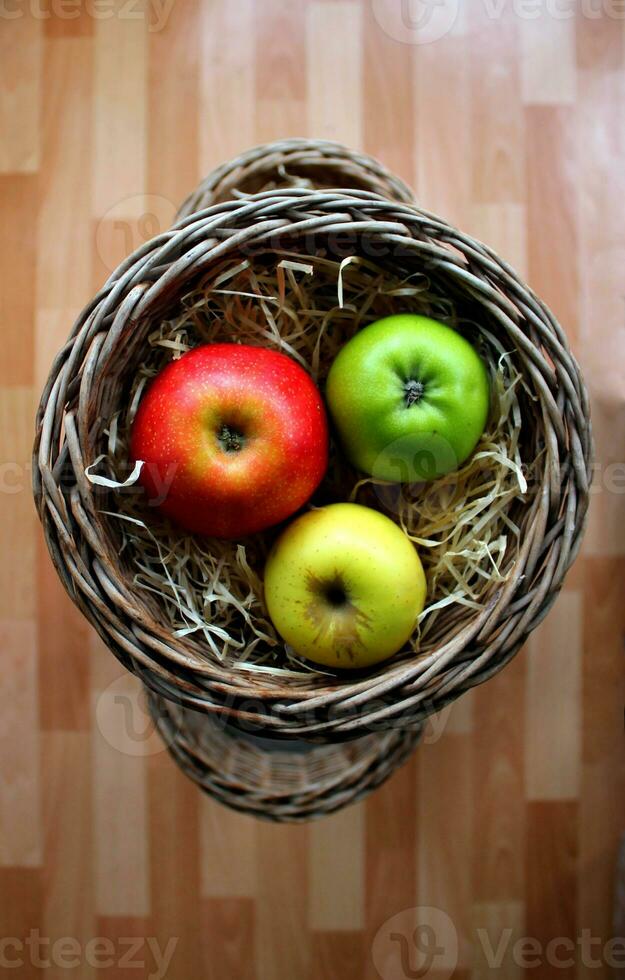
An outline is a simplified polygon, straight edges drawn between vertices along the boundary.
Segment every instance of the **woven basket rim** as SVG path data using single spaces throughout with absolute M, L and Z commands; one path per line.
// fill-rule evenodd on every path
M 214 169 L 188 196 L 180 206 L 176 221 L 202 209 L 204 201 L 208 199 L 215 203 L 240 194 L 249 194 L 248 187 L 264 177 L 274 181 L 281 179 L 288 183 L 288 177 L 303 179 L 305 174 L 311 183 L 314 175 L 317 187 L 321 173 L 341 175 L 341 186 L 354 188 L 354 181 L 364 189 L 373 189 L 392 200 L 414 203 L 414 194 L 404 181 L 372 156 L 352 149 L 337 141 L 313 140 L 303 137 L 292 137 L 252 147 Z
M 34 452 L 34 492 L 51 556 L 68 591 L 119 658 L 155 692 L 201 710 L 246 718 L 245 701 L 255 701 L 253 715 L 261 726 L 282 735 L 357 734 L 382 721 L 401 726 L 439 708 L 470 687 L 487 679 L 508 661 L 549 609 L 579 548 L 586 515 L 592 446 L 587 393 L 564 333 L 551 312 L 493 250 L 411 203 L 391 200 L 366 189 L 310 189 L 291 187 L 257 192 L 184 215 L 167 231 L 146 243 L 125 259 L 79 316 L 68 341 L 55 360 L 40 403 Z M 277 233 L 314 233 L 318 237 L 338 231 L 380 239 L 408 250 L 418 261 L 436 265 L 483 304 L 517 345 L 540 401 L 546 453 L 542 484 L 514 576 L 433 655 L 410 662 L 386 662 L 362 679 L 305 679 L 296 685 L 264 678 L 262 684 L 212 663 L 194 663 L 192 643 L 176 642 L 133 602 L 132 592 L 111 566 L 105 540 L 106 531 L 92 504 L 92 489 L 83 475 L 88 458 L 91 387 L 99 383 L 142 320 L 171 300 L 188 280 L 209 268 L 219 258 L 246 247 L 266 247 Z M 77 487 L 64 496 L 58 476 L 68 464 L 73 470 Z

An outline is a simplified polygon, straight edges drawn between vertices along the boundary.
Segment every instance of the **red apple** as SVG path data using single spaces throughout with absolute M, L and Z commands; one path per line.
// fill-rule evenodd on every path
M 261 347 L 225 343 L 198 346 L 167 366 L 154 380 L 140 403 L 131 434 L 131 453 L 134 459 L 144 461 L 140 479 L 154 505 L 184 528 L 195 533 L 225 538 L 242 537 L 284 520 L 303 505 L 317 487 L 328 465 L 328 430 L 325 410 L 318 390 L 305 370 L 287 355 Z

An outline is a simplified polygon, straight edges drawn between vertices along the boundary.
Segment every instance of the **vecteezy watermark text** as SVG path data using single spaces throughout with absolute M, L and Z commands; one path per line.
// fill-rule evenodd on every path
M 412 45 L 422 45 L 435 42 L 452 33 L 465 13 L 462 0 L 397 0 L 391 4 L 386 0 L 370 0 L 373 15 L 382 32 L 388 37 L 400 43 Z M 625 0 L 482 0 L 477 8 L 487 20 L 497 21 L 512 13 L 519 21 L 532 21 L 544 17 L 563 22 L 578 17 L 590 20 L 605 18 L 612 20 L 625 20 Z
M 45 971 L 52 968 L 72 970 L 86 966 L 96 970 L 115 967 L 120 970 L 127 969 L 139 969 L 147 980 L 162 980 L 166 976 L 178 943 L 178 937 L 170 937 L 162 949 L 157 937 L 93 937 L 83 942 L 76 937 L 66 936 L 54 939 L 45 936 L 37 929 L 31 929 L 26 937 L 0 937 L 0 967 L 4 971 L 20 969 L 26 966 Z
M 589 477 L 590 481 L 589 493 L 592 498 L 604 494 L 620 496 L 625 495 L 625 461 L 613 460 L 607 463 L 600 460 L 594 460 L 590 465 Z M 0 461 L 0 495 L 16 495 L 32 489 L 32 463 L 5 459 Z M 154 507 L 159 506 L 166 497 L 175 476 L 176 467 L 173 463 L 161 467 L 155 466 L 148 468 L 155 488 L 149 502 Z M 126 471 L 117 475 L 120 485 L 114 488 L 115 494 L 134 495 L 138 492 L 137 481 L 121 486 L 131 471 L 130 464 Z M 525 468 L 525 475 L 529 489 L 538 487 L 543 476 L 538 464 L 533 472 L 531 468 Z M 69 469 L 66 477 L 60 476 L 58 482 L 63 492 L 68 493 L 76 486 L 76 478 Z M 109 494 L 111 488 L 94 483 L 93 493 Z M 397 496 L 402 493 L 402 487 L 412 484 L 390 484 Z M 384 505 L 390 510 L 395 509 L 392 500 L 384 498 Z M 397 458 L 398 473 L 402 473 L 401 467 L 406 465 L 402 457 Z
M 147 21 L 149 32 L 154 33 L 162 30 L 166 25 L 176 0 L 119 0 L 0 0 L 0 20 L 17 20 L 27 15 L 36 20 L 48 20 L 52 18 L 62 21 L 73 21 L 83 16 L 96 21 L 104 21 L 115 19 L 122 21 Z
M 438 980 L 450 980 L 459 964 L 459 937 L 454 921 L 444 910 L 431 906 L 423 906 L 402 910 L 383 923 L 377 931 L 371 950 L 373 963 L 381 980 L 413 980 L 435 974 Z M 590 929 L 585 928 L 576 936 L 555 936 L 546 940 L 521 934 L 510 926 L 496 930 L 478 927 L 466 937 L 481 969 L 493 970 L 493 976 L 499 976 L 502 969 L 534 970 L 546 967 L 567 970 L 578 964 L 588 970 L 607 968 L 619 971 L 625 968 L 625 937 L 601 938 L 593 935 Z

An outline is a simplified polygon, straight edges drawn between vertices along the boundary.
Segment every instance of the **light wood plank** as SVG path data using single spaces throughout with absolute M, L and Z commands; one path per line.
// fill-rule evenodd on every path
M 618 402 L 622 395 L 623 373 L 619 330 L 622 323 L 622 303 L 620 299 L 619 274 L 625 260 L 625 236 L 618 209 L 613 203 L 625 196 L 625 169 L 616 165 L 625 151 L 625 121 L 619 109 L 625 98 L 625 70 L 615 71 L 607 64 L 592 62 L 591 67 L 579 72 L 579 91 L 577 109 L 577 127 L 580 150 L 578 168 L 580 238 L 579 243 L 580 267 L 584 272 L 581 294 L 581 304 L 583 320 L 580 354 L 583 361 L 586 379 L 596 397 L 606 404 Z
M 465 970 L 471 966 L 470 907 L 472 869 L 473 791 L 471 774 L 471 744 L 468 736 L 446 733 L 437 743 L 418 753 L 419 777 L 418 811 L 419 815 L 419 834 L 417 846 L 417 887 L 418 905 L 442 910 L 452 921 L 458 938 L 457 966 Z M 440 968 L 449 965 L 444 956 L 435 965 Z
M 147 180 L 148 193 L 164 198 L 171 203 L 173 212 L 203 174 L 198 173 L 198 147 L 201 130 L 206 124 L 195 110 L 200 74 L 200 55 L 201 35 L 197 29 L 200 7 L 198 0 L 185 0 L 185 3 L 169 3 L 169 12 L 161 29 L 149 31 L 148 46 L 147 130 L 146 134 Z
M 397 912 L 413 906 L 417 897 L 417 843 L 421 828 L 418 824 L 418 795 L 420 787 L 417 782 L 419 751 L 365 802 L 366 818 L 365 912 L 366 918 L 365 941 L 370 949 L 380 927 Z M 368 961 L 367 978 L 376 976 L 372 962 Z
M 525 197 L 524 159 L 525 155 L 523 110 L 520 93 L 519 40 L 519 21 L 512 6 L 499 7 L 499 16 L 490 17 L 479 3 L 472 3 L 470 21 L 473 32 L 470 37 L 471 119 L 472 192 L 475 203 L 522 203 Z
M 55 0 L 41 0 L 37 8 L 43 20 L 45 36 L 51 38 L 76 37 L 89 37 L 93 35 L 98 14 L 104 17 L 111 15 L 112 9 L 82 2 L 82 0 L 71 0 L 59 3 Z
M 423 207 L 440 214 L 450 222 L 460 227 L 468 227 L 473 188 L 472 157 L 472 76 L 470 39 L 463 33 L 448 34 L 442 42 L 420 45 L 413 55 L 413 76 L 415 113 L 414 132 L 415 185 L 418 200 Z M 440 44 L 444 44 L 445 54 L 442 58 Z
M 47 732 L 43 737 L 42 766 L 44 793 L 44 806 L 46 861 L 43 908 L 44 934 L 56 941 L 64 937 L 70 937 L 78 942 L 81 952 L 77 954 L 80 964 L 80 975 L 89 980 L 96 974 L 84 953 L 85 947 L 95 934 L 94 893 L 91 865 L 93 822 L 91 806 L 91 758 L 89 734 L 72 732 Z M 62 959 L 52 956 L 52 967 L 45 973 L 56 980 L 61 980 L 68 975 Z
M 472 760 L 474 785 L 473 888 L 475 899 L 486 906 L 512 902 L 523 903 L 525 896 L 525 877 L 524 858 L 526 823 L 525 748 L 524 729 L 527 664 L 522 652 L 511 664 L 488 684 L 479 686 L 475 692 L 475 719 Z
M 5 269 L 10 265 L 11 275 L 6 276 L 0 294 L 0 320 L 3 330 L 3 354 L 0 366 L 0 385 L 30 385 L 33 381 L 35 300 L 33 286 L 36 273 L 36 249 L 32 230 L 36 220 L 37 206 L 37 181 L 34 176 L 0 176 L 0 256 Z
M 309 929 L 322 932 L 351 931 L 362 929 L 364 925 L 364 852 L 365 804 L 356 804 L 311 825 L 309 853 Z
M 622 71 L 625 65 L 625 32 L 623 28 L 623 19 L 608 16 L 609 4 L 606 10 L 601 10 L 601 16 L 589 17 L 578 15 L 575 20 L 576 38 L 576 58 L 577 68 L 583 70 L 594 69 L 612 71 Z
M 36 16 L 36 9 L 27 5 L 7 5 L 1 16 L 0 35 L 0 174 L 31 174 L 36 172 L 40 164 L 41 128 L 40 106 L 42 45 L 42 20 Z
M 302 0 L 297 4 L 285 4 L 280 0 L 263 0 L 262 4 L 254 4 L 255 74 L 255 93 L 258 100 L 280 100 L 304 102 L 306 95 L 306 74 L 304 69 L 306 62 L 306 11 L 310 0 Z
M 415 167 L 413 157 L 415 112 L 413 78 L 415 52 L 412 45 L 399 43 L 381 28 L 379 18 L 391 14 L 391 8 L 396 7 L 394 0 L 379 0 L 375 10 L 371 4 L 364 5 L 363 16 L 363 53 L 362 78 L 365 149 L 374 156 L 384 159 L 388 167 L 408 182 L 412 181 Z
M 475 715 L 476 693 L 473 689 L 451 704 L 448 718 L 444 728 L 444 734 L 452 734 L 463 735 L 472 733 L 475 726 Z
M 309 0 L 302 0 L 297 4 L 285 4 L 280 0 L 267 0 L 262 5 L 254 4 L 255 70 L 255 139 L 259 142 L 266 142 L 291 136 L 313 135 L 312 129 L 309 134 L 306 106 L 306 12 Z
M 528 277 L 531 286 L 551 308 L 562 324 L 575 350 L 578 343 L 580 305 L 578 251 L 578 185 L 576 177 L 576 134 L 574 110 L 570 107 L 539 107 L 526 109 L 528 239 L 529 257 Z M 566 243 L 564 247 L 554 248 L 554 242 Z
M 3 708 L 0 718 L 0 866 L 38 867 L 44 860 L 42 839 L 40 748 L 37 665 L 38 657 L 35 626 L 33 622 L 0 620 L 0 647 L 3 664 L 0 674 L 0 698 Z
M 92 48 L 90 38 L 59 38 L 45 43 L 43 65 L 43 114 L 47 122 L 42 131 L 40 190 L 37 236 L 38 259 L 36 285 L 37 307 L 47 309 L 82 308 L 91 295 L 91 264 L 92 232 L 89 219 L 91 214 L 91 134 Z
M 86 730 L 90 729 L 89 656 L 89 639 L 91 628 L 83 615 L 72 602 L 59 579 L 43 540 L 39 538 L 37 549 L 38 640 L 40 653 L 39 674 L 42 692 L 41 705 L 41 726 L 43 730 Z
M 115 0 L 113 16 L 96 20 L 94 54 L 94 123 L 93 214 L 100 219 L 123 200 L 126 217 L 140 217 L 143 212 L 142 196 L 145 191 L 146 150 L 147 25 L 145 16 L 122 16 L 126 6 L 123 0 Z M 139 0 L 134 9 L 136 14 L 145 14 L 145 0 Z
M 472 933 L 474 937 L 474 961 L 470 976 L 472 980 L 490 980 L 494 976 L 498 975 L 509 980 L 520 980 L 524 972 L 518 956 L 518 943 L 522 943 L 524 938 L 525 911 L 521 902 L 483 902 L 474 904 L 472 912 Z
M 580 769 L 581 672 L 582 603 L 580 594 L 568 592 L 562 594 L 548 617 L 530 639 L 527 652 L 528 668 L 528 696 L 526 718 L 526 755 L 527 795 L 530 800 L 563 800 L 576 798 L 579 792 Z
M 360 87 L 362 59 L 362 6 L 352 0 L 339 0 L 331 4 L 316 0 L 312 0 L 307 11 L 307 83 L 308 127 L 317 137 L 343 142 L 355 148 L 361 148 L 363 140 L 362 121 L 362 95 Z
M 525 104 L 553 105 L 558 104 L 574 105 L 576 94 L 576 39 L 574 13 L 571 8 L 568 16 L 562 16 L 548 7 L 538 7 L 531 16 L 520 17 L 520 52 L 522 97 Z
M 96 951 L 96 975 L 99 980 L 135 980 L 139 976 L 150 977 L 154 980 L 187 980 L 189 973 L 185 973 L 188 956 L 188 950 L 181 936 L 171 935 L 167 929 L 156 930 L 153 920 L 126 916 L 100 916 L 97 920 L 97 939 L 92 946 L 92 962 Z
M 235 977 L 241 980 L 256 980 L 257 975 L 253 953 L 255 944 L 255 904 L 251 898 L 221 898 L 203 899 L 201 928 L 203 955 L 203 969 L 202 976 L 209 980 L 221 980 L 225 977 Z
M 254 144 L 254 6 L 252 0 L 216 0 L 209 4 L 202 4 L 198 26 L 201 38 L 199 96 L 199 168 L 202 174 Z
M 33 622 L 36 614 L 35 565 L 35 542 L 38 529 L 31 493 L 31 457 L 34 434 L 34 409 L 32 388 L 23 386 L 0 387 L 0 494 L 3 516 L 0 526 L 0 554 L 6 556 L 0 568 L 0 619 Z
M 200 802 L 201 891 L 205 898 L 252 898 L 256 896 L 258 879 L 257 832 L 256 821 L 249 816 L 232 812 L 207 796 L 202 796 Z
M 622 597 L 622 584 L 625 573 L 625 557 L 608 559 L 586 558 L 587 572 L 584 600 L 583 655 L 582 779 L 580 789 L 580 884 L 578 896 L 578 919 L 606 942 L 612 936 L 614 879 L 617 849 L 623 832 L 623 813 L 625 809 L 625 761 L 622 750 L 623 705 L 625 698 L 625 681 L 622 664 L 622 636 L 625 630 L 625 608 Z
M 106 916 L 125 915 L 143 917 L 150 913 L 150 887 L 147 833 L 148 829 L 146 773 L 141 748 L 143 741 L 143 718 L 136 711 L 136 681 L 129 675 L 122 683 L 94 693 L 92 709 L 93 798 L 96 904 L 97 914 Z
M 276 99 L 258 99 L 256 104 L 255 121 L 255 140 L 260 143 L 270 142 L 289 137 L 298 137 L 312 135 L 307 116 L 305 101 L 287 98 Z
M 307 977 L 312 966 L 310 935 L 306 929 L 308 888 L 307 857 L 309 830 L 305 825 L 276 825 L 260 822 L 257 828 L 257 838 L 259 874 L 256 907 L 256 943 L 255 947 L 257 980 L 280 980 L 285 977 Z
M 164 949 L 170 939 L 179 937 L 167 980 L 185 980 L 203 975 L 203 933 L 204 925 L 200 895 L 200 862 L 198 818 L 199 794 L 196 787 L 177 768 L 165 752 L 151 754 L 148 761 L 149 779 L 149 809 L 151 929 Z

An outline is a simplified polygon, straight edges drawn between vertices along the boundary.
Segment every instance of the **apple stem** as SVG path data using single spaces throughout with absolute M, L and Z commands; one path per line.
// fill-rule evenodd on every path
M 422 382 L 412 379 L 410 379 L 405 383 L 404 388 L 406 404 L 407 408 L 418 402 L 422 397 L 424 390 L 424 386 Z
M 226 452 L 239 451 L 243 445 L 243 438 L 242 434 L 224 424 L 221 428 L 218 437 L 220 443 Z

